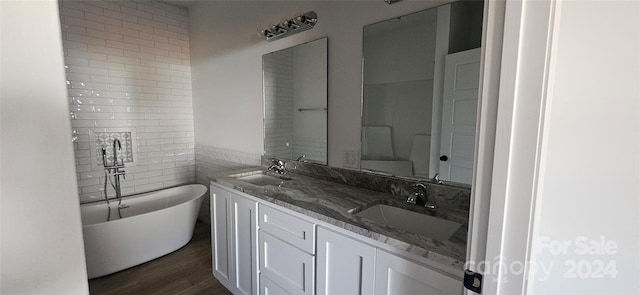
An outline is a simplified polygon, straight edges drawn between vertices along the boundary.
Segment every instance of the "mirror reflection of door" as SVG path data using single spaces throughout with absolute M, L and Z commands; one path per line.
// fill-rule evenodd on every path
M 391 174 L 397 176 L 425 179 L 431 178 L 436 174 L 440 174 L 440 179 L 459 183 L 470 184 L 472 171 L 477 100 L 477 90 L 479 83 L 479 63 L 453 69 L 459 80 L 451 79 L 450 83 L 466 83 L 463 90 L 447 84 L 447 61 L 463 52 L 480 46 L 482 19 L 482 1 L 468 2 L 464 1 L 449 4 L 366 26 L 363 32 L 363 95 L 361 169 L 365 171 Z M 451 91 L 455 95 L 464 93 L 465 99 L 446 100 L 445 95 Z M 467 89 L 470 83 L 474 84 L 475 91 Z M 467 60 L 460 60 L 459 64 L 467 63 Z M 446 120 L 455 119 L 453 125 Z M 468 99 L 475 94 L 475 100 Z
M 447 55 L 445 59 L 444 92 L 441 133 L 441 145 L 439 157 L 440 165 L 439 172 L 442 179 L 446 179 L 454 182 L 470 184 L 472 179 L 473 162 L 476 126 L 480 65 L 480 48 Z

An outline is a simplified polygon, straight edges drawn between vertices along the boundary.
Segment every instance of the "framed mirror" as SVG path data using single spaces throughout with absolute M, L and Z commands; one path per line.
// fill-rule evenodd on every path
M 264 145 L 265 155 L 282 159 L 297 159 L 314 163 L 327 164 L 327 38 L 313 41 L 267 54 L 263 55 L 263 89 L 264 111 Z
M 440 180 L 465 184 L 471 183 L 475 136 L 480 64 L 483 1 L 460 1 L 366 26 L 363 31 L 363 88 L 361 170 L 369 172 L 391 174 L 395 176 L 423 179 L 434 178 L 437 174 Z

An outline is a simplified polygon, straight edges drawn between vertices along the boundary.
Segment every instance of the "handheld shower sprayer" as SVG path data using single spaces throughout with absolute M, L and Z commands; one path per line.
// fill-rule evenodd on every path
M 106 148 L 104 146 L 101 148 L 102 154 L 102 159 L 103 167 L 107 167 L 106 160 Z
M 118 164 L 117 153 L 117 151 L 122 149 L 121 143 L 119 139 L 115 138 L 113 141 L 113 161 L 115 166 L 119 165 Z M 116 147 L 117 145 L 118 149 L 116 151 Z

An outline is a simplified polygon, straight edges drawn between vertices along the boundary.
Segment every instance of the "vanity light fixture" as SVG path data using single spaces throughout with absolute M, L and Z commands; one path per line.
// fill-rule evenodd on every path
M 259 35 L 264 38 L 268 41 L 272 41 L 310 29 L 314 27 L 318 19 L 317 14 L 313 11 L 305 13 L 290 19 L 284 19 L 281 23 L 273 25 L 266 29 L 260 31 Z

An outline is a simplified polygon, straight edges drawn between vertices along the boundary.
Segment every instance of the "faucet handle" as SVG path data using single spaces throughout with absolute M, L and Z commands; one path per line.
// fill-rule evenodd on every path
M 279 168 L 284 166 L 285 164 L 286 163 L 282 160 L 278 160 L 280 159 L 273 158 L 272 161 L 275 164 L 273 165 L 279 166 Z
M 439 184 L 443 184 L 443 182 L 444 181 L 440 180 L 440 176 L 437 172 L 431 180 L 432 183 Z
M 414 204 L 416 204 L 416 198 L 415 194 L 411 194 L 407 199 L 407 203 Z

